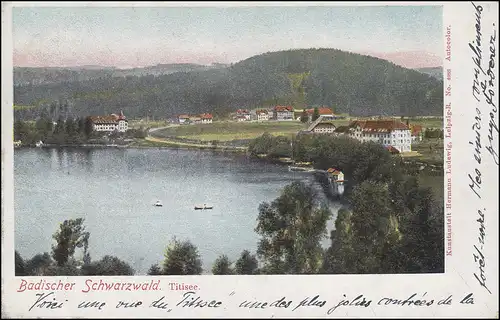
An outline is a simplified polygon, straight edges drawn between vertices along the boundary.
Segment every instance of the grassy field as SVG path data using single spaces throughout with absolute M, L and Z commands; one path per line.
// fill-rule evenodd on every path
M 412 151 L 416 151 L 422 155 L 420 158 L 422 160 L 431 163 L 443 163 L 444 159 L 443 153 L 444 151 L 444 144 L 442 139 L 427 139 L 418 143 L 412 144 Z
M 140 127 L 147 128 L 153 128 L 162 127 L 168 125 L 168 121 L 166 120 L 151 121 L 141 120 L 129 120 L 129 127 L 133 129 L 139 129 Z
M 416 125 L 420 125 L 425 128 L 430 128 L 434 129 L 437 128 L 442 129 L 443 127 L 443 119 L 441 118 L 416 118 L 412 119 L 409 119 L 409 123 L 412 124 Z
M 250 139 L 260 136 L 265 132 L 275 135 L 293 136 L 300 130 L 306 129 L 308 126 L 296 121 L 285 122 L 287 121 L 277 122 L 273 121 L 269 122 L 215 122 L 211 124 L 189 125 L 183 125 L 164 129 L 155 132 L 153 136 L 162 137 L 176 137 L 204 141 L 210 141 L 214 140 L 223 141 Z

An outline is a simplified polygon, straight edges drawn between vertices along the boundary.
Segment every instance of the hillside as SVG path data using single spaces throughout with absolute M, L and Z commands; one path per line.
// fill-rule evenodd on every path
M 369 115 L 442 115 L 442 82 L 414 70 L 406 69 L 384 60 L 333 49 L 309 49 L 274 52 L 255 56 L 228 67 L 158 75 L 115 77 L 101 77 L 71 82 L 16 86 L 14 90 L 15 105 L 36 107 L 17 110 L 16 117 L 30 117 L 48 109 L 52 101 L 67 100 L 69 113 L 73 115 L 103 114 L 122 110 L 130 117 L 156 116 L 162 118 L 182 113 L 214 112 L 220 114 L 243 107 L 249 108 L 279 104 L 293 104 L 297 109 L 309 105 L 332 105 L 336 112 L 362 116 Z M 52 109 L 61 110 L 61 108 L 52 105 Z M 59 114 L 50 112 L 53 116 Z
M 443 68 L 441 67 L 430 67 L 428 68 L 423 68 L 415 69 L 418 71 L 422 73 L 427 74 L 439 80 L 442 80 L 443 78 Z
M 170 74 L 177 72 L 188 72 L 198 70 L 205 70 L 222 67 L 225 65 L 218 64 L 210 66 L 183 63 L 185 64 L 162 64 L 140 68 L 119 69 L 114 67 L 92 66 L 47 68 L 14 67 L 13 74 L 15 85 L 26 85 L 30 84 L 35 85 L 82 81 L 102 78 L 115 77 L 158 75 Z

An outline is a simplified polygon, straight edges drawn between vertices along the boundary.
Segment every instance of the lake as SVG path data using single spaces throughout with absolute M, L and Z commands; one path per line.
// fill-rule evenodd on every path
M 85 218 L 86 230 L 90 232 L 89 251 L 94 262 L 107 254 L 115 256 L 129 263 L 137 274 L 145 274 L 152 264 L 162 262 L 166 246 L 173 237 L 182 240 L 189 239 L 198 249 L 203 262 L 204 273 L 209 273 L 214 261 L 219 255 L 226 254 L 234 262 L 245 248 L 255 253 L 259 237 L 254 231 L 260 203 L 274 200 L 285 185 L 297 180 L 313 183 L 324 201 L 327 201 L 311 173 L 289 172 L 286 166 L 272 164 L 250 159 L 242 155 L 215 153 L 210 151 L 163 149 L 43 149 L 17 149 L 14 155 L 15 247 L 25 260 L 38 253 L 50 252 L 53 242 L 52 235 L 65 219 Z M 333 228 L 333 220 L 340 205 L 328 201 L 334 217 L 328 224 L 328 230 Z M 194 206 L 206 204 L 214 206 L 213 210 L 194 210 Z M 163 207 L 153 207 L 157 199 L 163 203 Z M 324 239 L 323 246 L 329 245 L 329 239 Z

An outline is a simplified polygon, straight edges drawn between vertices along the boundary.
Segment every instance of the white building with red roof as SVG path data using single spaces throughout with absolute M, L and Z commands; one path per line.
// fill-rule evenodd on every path
M 294 111 L 293 107 L 289 106 L 275 106 L 273 110 L 273 118 L 278 121 L 287 121 L 294 120 Z
M 259 121 L 268 121 L 270 117 L 269 112 L 268 110 L 264 109 L 258 109 L 260 110 L 256 110 L 256 114 L 258 122 Z
M 379 143 L 385 146 L 391 146 L 395 148 L 400 152 L 411 152 L 411 146 L 412 140 L 410 128 L 402 122 L 397 120 L 368 120 L 364 121 L 354 121 L 349 126 L 348 135 L 362 141 L 371 141 Z
M 249 110 L 245 109 L 238 109 L 236 112 L 236 116 L 234 117 L 238 120 L 236 121 L 250 121 L 251 119 L 251 115 Z
M 203 124 L 208 124 L 212 123 L 213 119 L 213 116 L 209 113 L 204 113 L 200 115 L 202 125 Z
M 106 116 L 91 116 L 90 119 L 92 121 L 93 129 L 94 131 L 105 132 L 111 132 L 115 131 L 122 132 L 126 132 L 128 129 L 128 121 L 121 110 L 120 115 L 113 114 Z

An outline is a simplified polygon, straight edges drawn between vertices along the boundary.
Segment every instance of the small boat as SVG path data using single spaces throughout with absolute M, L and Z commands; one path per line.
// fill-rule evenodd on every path
M 40 141 L 36 143 L 36 147 L 42 147 L 43 146 L 43 142 L 41 141 Z
M 163 206 L 160 200 L 159 200 L 154 204 L 153 205 L 153 206 L 160 207 L 162 207 Z
M 206 210 L 213 209 L 213 206 L 210 206 L 205 205 L 201 206 L 195 206 L 194 209 L 197 210 Z

